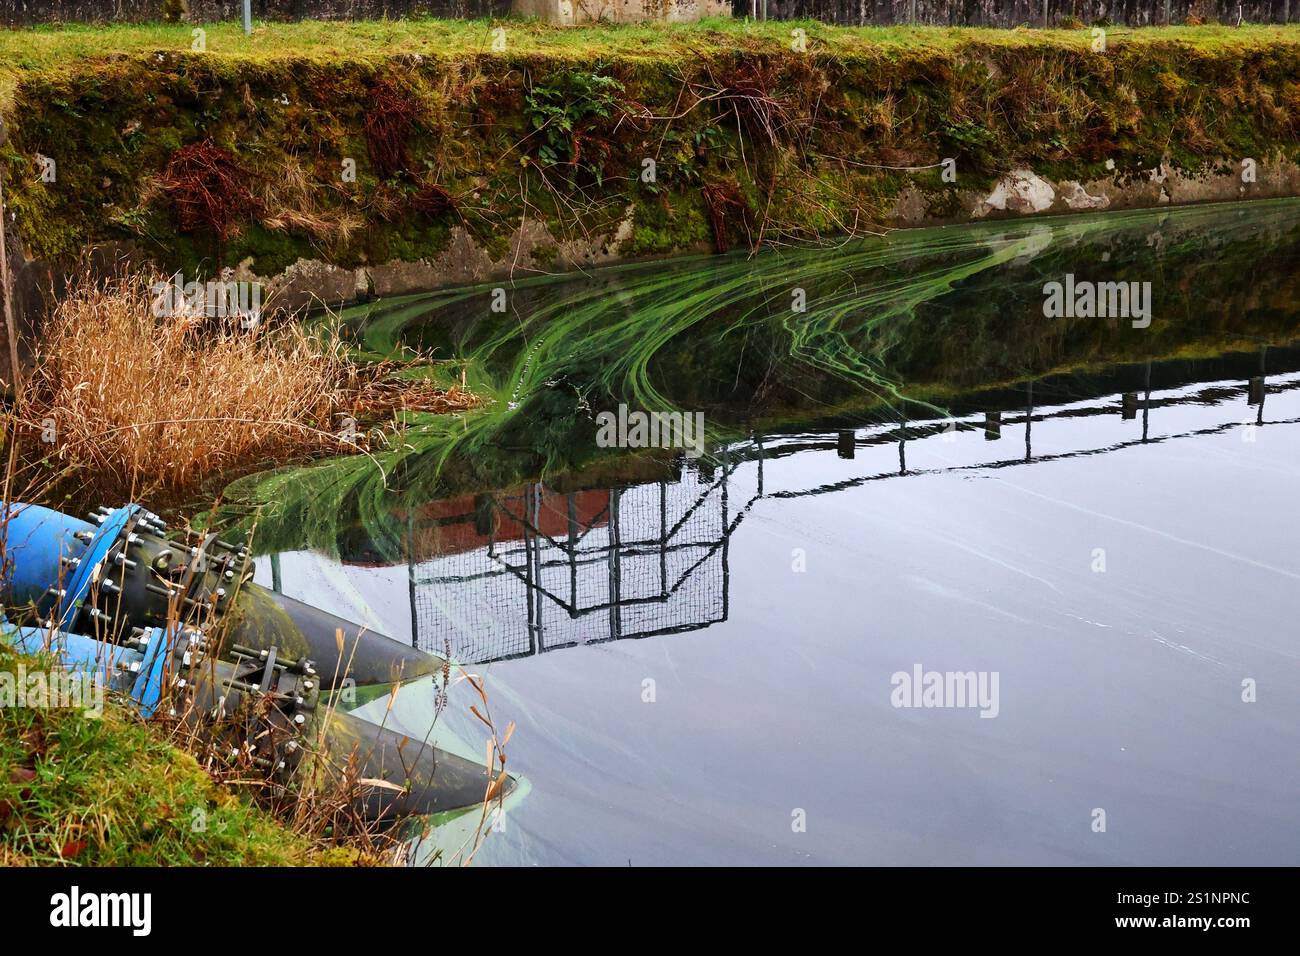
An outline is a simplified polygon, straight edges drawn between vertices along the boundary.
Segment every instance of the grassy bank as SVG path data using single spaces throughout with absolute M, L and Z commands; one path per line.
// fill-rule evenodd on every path
M 89 717 L 79 708 L 0 706 L 0 866 L 37 865 L 134 866 L 181 865 L 242 866 L 288 866 L 354 863 L 357 854 L 339 850 L 324 850 L 257 807 L 215 783 L 193 758 L 170 745 L 162 736 L 119 705 L 108 702 L 101 717 Z M 50 663 L 17 655 L 0 640 L 0 680 L 47 669 Z
M 504 21 L 505 50 L 495 50 L 491 22 L 400 21 L 382 23 L 265 25 L 246 39 L 233 23 L 205 26 L 205 52 L 193 52 L 190 25 L 0 32 L 3 109 L 14 131 L 7 147 L 13 210 L 30 256 L 68 262 L 92 242 L 118 240 L 168 268 L 200 275 L 242 264 L 259 276 L 277 275 L 300 260 L 320 260 L 350 269 L 394 262 L 438 262 L 441 270 L 483 254 L 525 272 L 542 272 L 598 259 L 780 243 L 877 229 L 909 188 L 937 215 L 956 208 L 963 191 L 988 189 L 1009 169 L 1026 166 L 1056 181 L 1146 177 L 1162 160 L 1191 175 L 1227 171 L 1246 156 L 1263 163 L 1300 158 L 1300 27 L 1111 29 L 1104 52 L 1095 52 L 1090 31 L 836 28 L 814 23 L 705 22 L 700 25 L 552 28 L 534 23 Z M 43 156 L 57 161 L 57 182 L 42 182 Z M 793 29 L 807 31 L 807 51 L 791 50 Z M 945 157 L 956 161 L 955 183 L 940 175 Z
M 375 22 L 306 21 L 297 23 L 259 23 L 248 37 L 236 21 L 202 24 L 211 53 L 264 60 L 297 55 L 327 63 L 342 56 L 383 59 L 416 53 L 431 56 L 489 53 L 496 25 L 507 28 L 508 48 L 522 55 L 615 57 L 648 60 L 678 60 L 709 46 L 723 45 L 754 51 L 780 52 L 787 49 L 793 28 L 805 29 L 814 49 L 835 55 L 865 54 L 883 46 L 890 52 L 951 50 L 985 46 L 1009 49 L 1076 48 L 1085 31 L 930 27 L 924 26 L 836 27 L 813 20 L 752 22 L 721 17 L 694 24 L 611 24 L 556 28 L 537 21 L 403 19 Z M 8 69 L 48 68 L 76 61 L 165 50 L 180 52 L 191 49 L 193 24 L 159 24 L 98 26 L 71 25 L 0 31 L 0 62 Z M 1111 39 L 1153 49 L 1171 43 L 1191 44 L 1202 49 L 1228 49 L 1246 52 L 1298 34 L 1298 26 L 1262 25 L 1241 27 L 1215 26 L 1141 28 L 1107 27 Z

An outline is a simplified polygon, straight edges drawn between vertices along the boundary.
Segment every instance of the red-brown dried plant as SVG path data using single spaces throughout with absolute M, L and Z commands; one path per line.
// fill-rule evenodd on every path
M 399 172 L 409 168 L 408 142 L 423 112 L 419 103 L 406 91 L 390 79 L 381 79 L 370 88 L 365 116 L 365 132 L 369 156 L 373 165 L 383 178 L 390 178 Z
M 180 229 L 185 232 L 208 231 L 223 243 L 235 232 L 238 220 L 256 212 L 257 204 L 247 188 L 248 176 L 231 152 L 215 145 L 211 139 L 182 147 L 174 153 L 164 173 L 161 184 L 163 191 L 171 198 Z

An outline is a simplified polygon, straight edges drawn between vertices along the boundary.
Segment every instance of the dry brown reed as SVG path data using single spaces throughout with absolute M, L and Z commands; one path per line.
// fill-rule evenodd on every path
M 35 370 L 27 384 L 24 414 L 33 447 L 85 487 L 108 497 L 159 492 L 168 497 L 199 492 L 215 482 L 269 466 L 298 462 L 319 456 L 366 452 L 367 426 L 400 409 L 450 413 L 474 406 L 475 398 L 455 388 L 441 389 L 426 381 L 397 378 L 395 364 L 356 362 L 338 335 L 329 329 L 308 331 L 296 322 L 249 324 L 238 318 L 214 318 L 192 314 L 156 316 L 153 281 L 143 275 L 97 282 L 84 275 L 60 302 L 42 330 Z

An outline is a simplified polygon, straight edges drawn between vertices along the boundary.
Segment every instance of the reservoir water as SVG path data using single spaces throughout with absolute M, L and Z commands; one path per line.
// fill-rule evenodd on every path
M 492 311 L 493 285 L 378 302 L 347 316 L 359 344 L 386 355 L 417 347 L 459 367 L 492 407 L 453 424 L 414 422 L 407 445 L 386 458 L 378 485 L 360 457 L 287 477 L 266 520 L 258 580 L 451 658 L 485 679 L 495 721 L 515 721 L 509 766 L 528 782 L 475 857 L 478 864 L 1293 864 L 1300 849 L 1300 348 L 1300 202 L 1284 201 L 927 230 L 837 249 L 653 263 L 507 284 L 508 312 Z M 704 414 L 706 453 L 599 446 L 596 418 L 619 407 Z M 1066 277 L 1151 284 L 1150 325 L 1122 316 L 1046 317 L 1043 285 Z M 422 737 L 433 712 L 432 689 L 419 683 L 400 689 L 391 719 Z M 434 734 L 458 735 L 480 753 L 483 735 L 458 684 Z

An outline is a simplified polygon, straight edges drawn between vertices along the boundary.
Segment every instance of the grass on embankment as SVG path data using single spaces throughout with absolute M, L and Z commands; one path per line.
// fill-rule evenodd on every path
M 101 717 L 88 717 L 80 708 L 0 707 L 0 866 L 39 865 L 128 866 L 172 865 L 249 866 L 329 865 L 354 862 L 355 854 L 341 850 L 322 850 L 257 807 L 215 784 L 194 758 L 173 747 L 122 706 L 109 701 Z M 29 675 L 49 663 L 18 655 L 0 640 L 0 674 L 18 675 L 20 663 Z
M 165 50 L 190 51 L 196 25 L 205 30 L 207 49 L 213 54 L 263 59 L 292 56 L 332 62 L 341 57 L 372 57 L 461 55 L 490 52 L 494 27 L 505 26 L 509 53 L 528 55 L 652 59 L 688 57 L 702 45 L 724 44 L 735 49 L 777 52 L 788 49 L 793 29 L 806 31 L 811 51 L 846 56 L 883 46 L 898 51 L 952 51 L 975 44 L 1014 49 L 1075 48 L 1093 41 L 1087 28 L 1042 30 L 928 27 L 924 26 L 838 27 L 812 20 L 752 22 L 729 18 L 709 18 L 693 24 L 660 23 L 555 27 L 533 20 L 452 20 L 422 19 L 350 22 L 259 23 L 248 37 L 238 22 L 93 26 L 72 25 L 0 31 L 0 68 L 25 69 L 66 65 L 75 60 Z M 1244 52 L 1281 39 L 1300 40 L 1300 25 L 1272 25 L 1127 28 L 1119 26 L 1106 27 L 1108 41 L 1146 46 L 1177 43 L 1204 49 L 1234 49 Z

